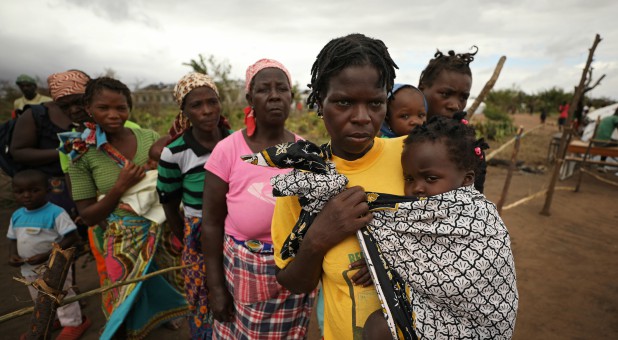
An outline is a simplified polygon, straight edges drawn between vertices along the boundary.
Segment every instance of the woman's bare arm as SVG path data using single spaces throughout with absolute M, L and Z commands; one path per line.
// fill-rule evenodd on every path
M 202 233 L 201 238 L 206 267 L 207 284 L 209 291 L 209 302 L 215 319 L 225 322 L 231 321 L 233 316 L 233 299 L 225 284 L 225 277 L 223 265 L 223 253 L 224 225 L 227 214 L 226 194 L 230 188 L 226 182 L 206 169 L 205 174 L 203 200 L 203 210 Z

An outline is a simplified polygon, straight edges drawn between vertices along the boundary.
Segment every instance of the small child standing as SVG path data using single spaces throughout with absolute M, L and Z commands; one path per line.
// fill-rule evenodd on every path
M 21 267 L 21 273 L 27 281 L 34 282 L 39 276 L 34 269 L 48 260 L 52 249 L 52 243 L 58 243 L 62 249 L 70 247 L 79 239 L 76 226 L 64 209 L 48 201 L 46 197 L 48 190 L 48 178 L 42 171 L 29 169 L 19 172 L 13 178 L 13 191 L 16 201 L 23 207 L 15 211 L 12 215 L 7 236 L 10 240 L 9 249 L 9 264 L 16 267 Z M 82 315 L 78 301 L 57 309 L 57 315 L 63 329 L 57 339 L 79 339 L 91 325 L 91 321 Z M 65 297 L 75 296 L 75 292 L 71 288 L 70 271 L 63 289 L 69 293 Z M 38 292 L 33 287 L 28 286 L 32 299 L 36 299 Z

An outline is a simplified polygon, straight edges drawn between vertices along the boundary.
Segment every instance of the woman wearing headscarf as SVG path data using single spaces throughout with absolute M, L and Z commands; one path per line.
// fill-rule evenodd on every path
M 246 98 L 250 106 L 245 112 L 246 128 L 236 132 L 216 145 L 205 167 L 202 242 L 204 246 L 209 303 L 214 316 L 213 333 L 214 338 L 231 339 L 300 339 L 305 337 L 315 292 L 304 294 L 294 294 L 277 283 L 270 229 L 275 200 L 272 195 L 271 177 L 289 170 L 256 167 L 242 161 L 241 156 L 257 152 L 266 147 L 299 140 L 301 138 L 285 129 L 285 123 L 288 117 L 292 99 L 291 78 L 286 68 L 279 62 L 269 59 L 261 59 L 247 69 L 245 86 Z
M 204 166 L 216 144 L 230 134 L 229 125 L 221 113 L 221 107 L 217 86 L 209 75 L 192 72 L 182 77 L 175 86 L 173 94 L 180 110 L 169 134 L 175 139 L 163 149 L 159 163 L 157 189 L 169 226 L 179 239 L 183 240 L 182 265 L 190 264 L 194 265 L 182 270 L 190 313 L 188 321 L 192 339 L 210 339 L 212 335 L 212 314 L 208 309 L 206 273 L 201 243 L 202 199 L 205 171 Z M 182 212 L 180 208 L 181 202 L 183 206 Z
M 10 146 L 10 152 L 15 162 L 19 164 L 19 169 L 32 168 L 40 170 L 50 177 L 50 202 L 60 206 L 65 209 L 74 220 L 77 216 L 76 209 L 66 185 L 64 173 L 61 168 L 58 148 L 59 144 L 57 134 L 69 131 L 75 126 L 86 120 L 87 116 L 82 103 L 82 99 L 89 78 L 85 73 L 75 70 L 71 70 L 66 72 L 56 73 L 49 76 L 47 81 L 53 101 L 38 105 L 29 106 L 16 122 L 15 130 L 20 132 L 13 134 Z
M 92 225 L 106 221 L 104 247 L 107 278 L 110 284 L 140 277 L 156 270 L 177 265 L 180 261 L 180 246 L 163 220 L 156 221 L 132 210 L 122 208 L 122 200 L 130 189 L 147 177 L 144 166 L 148 160 L 150 147 L 160 138 L 156 132 L 148 129 L 131 129 L 124 126 L 132 107 L 131 93 L 125 84 L 112 78 L 102 77 L 90 81 L 85 91 L 84 100 L 85 107 L 95 123 L 86 123 L 87 128 L 79 138 L 64 143 L 63 147 L 77 152 L 71 154 L 73 163 L 69 166 L 72 193 L 81 216 L 85 223 Z M 103 293 L 103 311 L 108 319 L 101 339 L 109 339 L 113 337 L 142 339 L 158 324 L 186 315 L 187 311 L 186 299 L 173 275 L 159 275 L 147 280 L 121 286 Z

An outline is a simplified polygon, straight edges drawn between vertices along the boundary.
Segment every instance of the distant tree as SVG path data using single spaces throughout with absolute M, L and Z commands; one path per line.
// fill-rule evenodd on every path
M 562 88 L 553 87 L 552 88 L 538 92 L 535 96 L 539 109 L 541 106 L 546 108 L 548 112 L 557 112 L 559 105 L 566 101 L 568 102 L 573 95 L 573 94 L 569 92 L 565 92 Z
M 101 76 L 108 77 L 112 78 L 117 79 L 117 72 L 113 69 L 111 67 L 107 67 L 103 69 L 105 70 Z
M 513 113 L 518 112 L 525 108 L 527 100 L 527 94 L 513 84 L 513 87 L 509 89 L 494 90 L 489 93 L 485 101 L 489 105 L 493 105 L 495 109 L 500 110 L 507 113 Z

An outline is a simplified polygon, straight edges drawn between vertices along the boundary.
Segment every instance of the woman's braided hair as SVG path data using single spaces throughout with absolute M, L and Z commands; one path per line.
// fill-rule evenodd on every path
M 327 43 L 319 53 L 311 69 L 311 83 L 307 85 L 311 90 L 307 100 L 307 106 L 312 107 L 323 99 L 328 90 L 328 85 L 331 78 L 347 67 L 352 66 L 357 66 L 370 65 L 376 68 L 380 75 L 379 83 L 385 87 L 388 94 L 392 90 L 394 83 L 396 65 L 389 54 L 386 46 L 381 40 L 370 38 L 362 34 L 357 33 L 334 39 Z
M 430 60 L 428 65 L 421 73 L 419 81 L 419 86 L 427 87 L 431 87 L 438 76 L 443 70 L 456 72 L 465 74 L 472 77 L 472 74 L 469 65 L 473 60 L 478 51 L 478 46 L 471 46 L 476 50 L 472 53 L 457 54 L 451 50 L 446 54 L 444 54 L 439 50 L 435 53 L 434 58 Z
M 473 170 L 475 174 L 475 187 L 479 192 L 483 192 L 486 170 L 486 163 L 484 150 L 488 149 L 489 145 L 482 139 L 476 139 L 475 129 L 464 120 L 466 112 L 456 112 L 452 118 L 441 116 L 432 116 L 425 124 L 415 127 L 405 140 L 404 144 L 409 145 L 426 142 L 442 141 L 446 145 L 449 157 L 456 165 L 459 169 L 467 171 Z
M 123 83 L 118 80 L 108 77 L 98 77 L 100 78 L 91 79 L 87 84 L 85 92 L 83 98 L 83 102 L 86 107 L 91 104 L 95 95 L 99 93 L 105 89 L 115 92 L 119 93 L 125 96 L 128 105 L 130 110 L 132 110 L 132 100 L 131 93 L 128 87 Z

